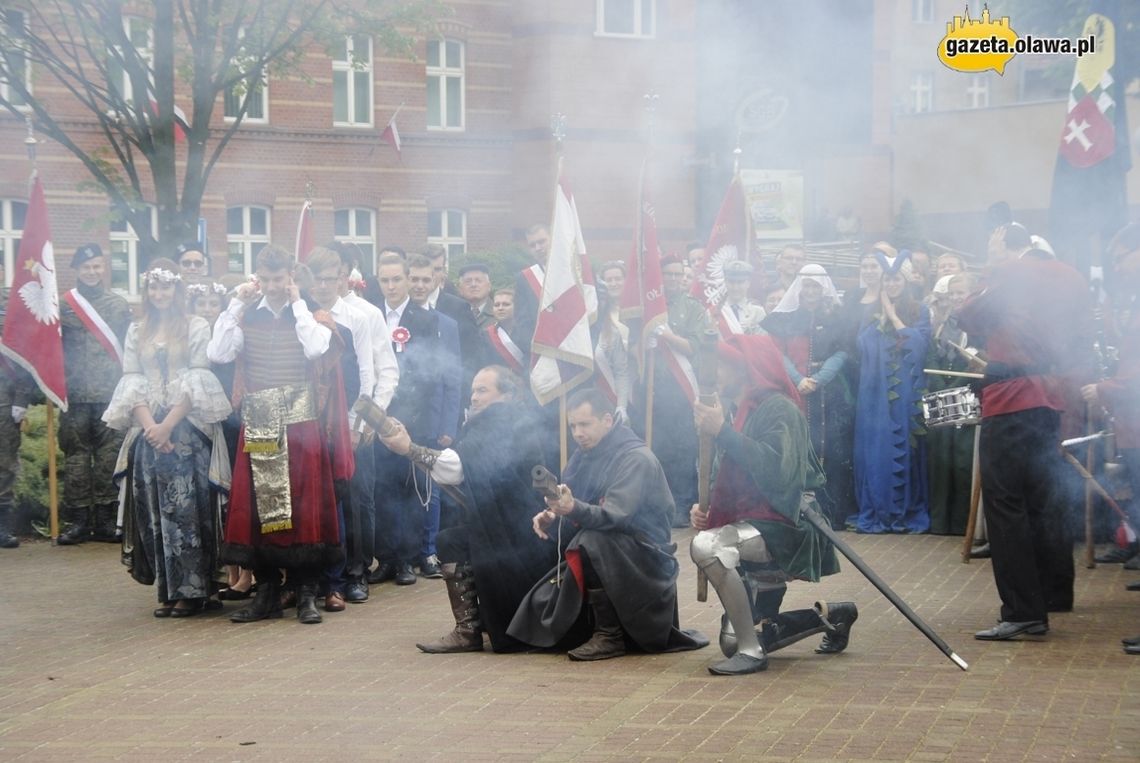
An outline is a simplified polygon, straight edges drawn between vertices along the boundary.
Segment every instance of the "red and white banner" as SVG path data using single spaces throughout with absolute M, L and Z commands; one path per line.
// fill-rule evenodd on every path
M 698 265 L 690 295 L 705 305 L 720 330 L 722 338 L 726 338 L 732 333 L 720 311 L 725 298 L 724 267 L 728 262 L 738 260 L 748 262 L 751 237 L 750 223 L 743 186 L 739 175 L 735 175 L 727 191 L 706 245 L 704 259 Z
M 52 241 L 44 193 L 40 179 L 36 177 L 33 185 L 21 242 L 18 249 L 0 347 L 0 352 L 30 373 L 47 398 L 62 410 L 67 411 L 67 392 L 62 348 L 59 299 Z
M 315 245 L 312 216 L 312 201 L 306 200 L 299 217 L 295 242 L 295 257 L 297 262 L 304 262 Z
M 633 247 L 627 265 L 627 275 L 621 296 L 620 317 L 637 330 L 637 361 L 643 375 L 646 349 L 653 344 L 651 340 L 654 330 L 668 322 L 668 307 L 665 299 L 660 261 L 661 257 L 655 219 L 655 208 L 648 190 L 646 163 L 643 162 L 639 187 L 638 208 Z
M 393 115 L 381 135 L 381 139 L 390 145 L 396 152 L 398 157 L 402 160 L 401 141 L 397 125 L 395 121 L 396 115 Z
M 588 300 L 583 287 L 583 272 L 582 263 L 586 256 L 586 249 L 572 192 L 560 168 L 555 197 L 550 245 L 535 331 L 531 347 L 532 358 L 531 381 L 532 390 L 539 403 L 543 405 L 575 388 L 592 376 L 594 367 L 592 341 L 590 333 Z
M 64 298 L 88 331 L 120 367 L 123 363 L 123 349 L 121 343 L 111 327 L 106 322 L 93 305 L 75 288 L 65 293 Z

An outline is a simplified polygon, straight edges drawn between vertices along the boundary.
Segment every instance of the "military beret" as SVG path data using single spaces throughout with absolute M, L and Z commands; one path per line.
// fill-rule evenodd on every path
M 87 261 L 98 258 L 103 257 L 103 253 L 99 245 L 95 243 L 87 243 L 79 247 L 76 251 L 71 262 L 71 267 L 76 270 Z
M 724 265 L 724 276 L 726 280 L 750 280 L 753 272 L 753 266 L 745 261 L 733 260 Z

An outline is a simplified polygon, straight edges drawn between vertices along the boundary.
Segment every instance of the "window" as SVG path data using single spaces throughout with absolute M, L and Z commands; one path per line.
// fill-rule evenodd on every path
M 335 126 L 373 126 L 372 95 L 373 91 L 372 68 L 372 39 L 365 34 L 345 37 L 343 43 L 333 52 L 333 120 Z
M 989 106 L 989 96 L 990 92 L 989 83 L 989 78 L 983 73 L 978 74 L 973 74 L 970 79 L 970 83 L 966 91 L 968 102 L 968 107 L 974 109 L 985 108 Z
M 334 240 L 354 245 L 359 249 L 360 269 L 367 275 L 375 274 L 376 245 L 375 228 L 375 213 L 368 209 L 351 208 L 334 210 Z
M 461 210 L 428 211 L 428 244 L 441 244 L 447 249 L 449 258 L 464 254 L 466 250 L 466 213 Z
M 933 75 L 929 72 L 920 72 L 913 75 L 910 87 L 911 97 L 910 102 L 910 113 L 921 113 L 933 111 Z
M 1054 67 L 1040 68 L 1030 68 L 1026 67 L 1021 70 L 1020 92 L 1019 97 L 1021 101 L 1035 101 L 1064 99 L 1068 97 L 1070 92 L 1071 81 L 1065 74 Z
M 30 67 L 27 60 L 25 16 L 24 12 L 17 10 L 6 10 L 3 19 L 5 41 L 11 44 L 6 44 L 2 55 L 4 71 L 11 72 L 12 77 L 22 81 L 27 89 L 31 89 Z M 27 108 L 27 104 L 21 95 L 9 87 L 8 80 L 0 78 L 0 97 L 18 108 Z
M 148 84 L 153 89 L 153 30 L 148 21 L 142 18 L 126 16 L 123 19 L 125 34 L 133 49 L 125 51 L 117 46 L 109 55 L 109 70 L 108 81 L 117 88 L 124 101 L 133 102 L 135 97 L 134 88 L 128 71 L 123 65 L 121 59 L 131 61 L 136 54 L 140 65 L 146 67 Z
M 599 35 L 633 37 L 655 37 L 655 0 L 597 0 L 596 12 L 597 22 L 596 31 Z
M 260 81 L 254 82 L 247 80 L 237 83 L 226 92 L 223 99 L 225 121 L 234 121 L 240 112 L 244 101 L 249 100 L 243 121 L 258 123 L 268 123 L 268 72 L 263 68 Z M 254 60 L 241 49 L 232 61 L 233 73 L 245 72 L 250 68 Z M 243 28 L 239 33 L 239 38 L 244 38 L 245 32 Z
M 464 46 L 461 42 L 446 40 L 429 40 L 427 48 L 427 126 L 431 129 L 460 130 L 464 128 Z
M 911 9 L 912 21 L 916 23 L 933 23 L 933 0 L 911 0 Z
M 249 275 L 254 272 L 254 262 L 256 255 L 270 242 L 270 210 L 263 207 L 244 206 L 227 208 L 227 244 L 228 250 L 227 271 L 231 273 Z
M 139 256 L 138 247 L 139 239 L 136 232 L 130 223 L 118 216 L 114 216 L 110 224 L 110 254 L 111 288 L 126 297 L 137 297 L 139 293 Z M 150 206 L 150 236 L 157 236 L 157 209 Z
M 0 253 L 2 253 L 5 276 L 3 286 L 10 286 L 13 280 L 16 257 L 24 228 L 27 211 L 27 203 L 23 201 L 3 199 L 0 203 Z

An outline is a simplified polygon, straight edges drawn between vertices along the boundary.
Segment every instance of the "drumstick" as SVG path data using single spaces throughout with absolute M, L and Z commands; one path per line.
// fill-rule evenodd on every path
M 980 379 L 984 379 L 984 374 L 978 373 L 966 372 L 946 371 L 937 369 L 923 368 L 924 373 L 938 375 L 957 377 Z
M 947 339 L 948 344 L 958 351 L 971 362 L 978 364 L 983 368 L 989 363 L 983 359 L 975 352 L 967 348 L 961 346 Z

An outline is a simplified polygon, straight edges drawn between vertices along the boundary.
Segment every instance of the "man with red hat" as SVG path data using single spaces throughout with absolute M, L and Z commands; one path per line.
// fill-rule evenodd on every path
M 695 424 L 700 435 L 716 438 L 715 476 L 708 512 L 694 505 L 691 512 L 692 525 L 700 531 L 691 542 L 690 556 L 713 585 L 725 609 L 719 642 L 726 659 L 708 667 L 715 675 L 738 675 L 763 671 L 767 666 L 767 653 L 822 631 L 825 635 L 817 653 L 837 653 L 846 648 L 851 628 L 858 615 L 855 603 L 816 603 L 813 608 L 779 613 L 788 580 L 818 580 L 839 570 L 834 548 L 801 514 L 801 505 L 819 509 L 813 492 L 824 487 L 824 472 L 812 448 L 800 397 L 785 369 L 781 353 L 768 336 L 736 335 L 719 344 L 718 384 L 721 399 L 712 406 L 695 403 Z

